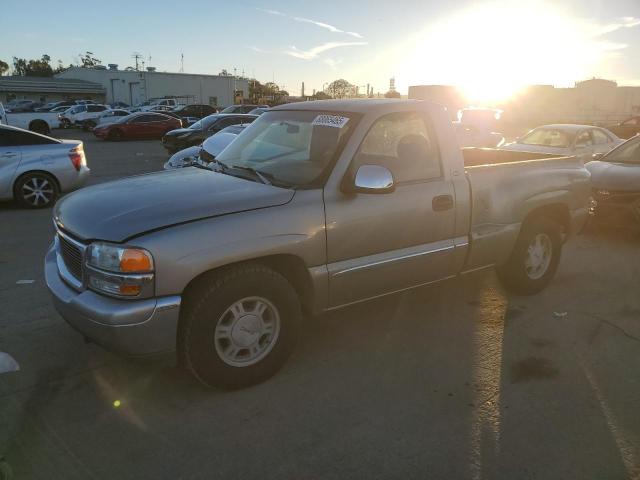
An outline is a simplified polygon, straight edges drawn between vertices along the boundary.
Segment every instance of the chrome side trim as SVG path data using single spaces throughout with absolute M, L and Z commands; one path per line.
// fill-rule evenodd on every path
M 442 282 L 446 280 L 452 279 L 457 277 L 457 275 L 451 275 L 446 277 L 439 279 L 414 285 L 404 288 L 387 292 L 377 295 L 332 307 L 330 307 L 324 310 L 326 312 L 335 310 L 356 304 L 368 301 L 390 295 L 402 292 L 429 285 Z
M 369 268 L 380 265 L 417 257 L 450 250 L 455 248 L 452 244 L 451 246 L 443 247 L 426 251 L 409 254 L 404 255 L 392 258 L 377 261 L 366 264 L 356 266 L 341 270 L 332 274 L 332 277 L 334 277 L 351 272 Z

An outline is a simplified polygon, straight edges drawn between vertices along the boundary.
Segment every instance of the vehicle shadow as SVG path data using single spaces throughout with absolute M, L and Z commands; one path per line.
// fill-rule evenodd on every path
M 183 371 L 166 363 L 123 359 L 104 353 L 105 365 L 50 383 L 25 397 L 22 421 L 7 456 L 16 473 L 34 476 L 44 470 L 31 460 L 55 457 L 66 478 L 108 477 L 211 478 L 288 478 L 306 476 L 329 478 L 377 478 L 428 476 L 432 478 L 521 478 L 524 474 L 559 479 L 578 461 L 587 477 L 605 463 L 611 479 L 623 470 L 602 416 L 595 414 L 587 420 L 573 414 L 576 404 L 562 399 L 589 398 L 583 373 L 573 371 L 556 346 L 558 331 L 539 304 L 552 298 L 553 292 L 536 297 L 511 297 L 502 290 L 492 272 L 478 273 L 354 306 L 322 316 L 306 318 L 297 352 L 281 372 L 263 384 L 237 391 L 206 390 Z M 586 424 L 596 429 L 601 457 L 576 442 Z M 96 346 L 77 347 L 84 350 L 74 355 L 74 365 L 97 354 Z M 242 446 L 251 445 L 254 451 L 249 462 Z M 115 460 L 104 463 L 104 454 Z

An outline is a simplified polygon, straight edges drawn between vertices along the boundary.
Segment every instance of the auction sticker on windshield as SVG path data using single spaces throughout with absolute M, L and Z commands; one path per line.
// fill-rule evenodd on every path
M 312 125 L 316 126 L 326 126 L 338 128 L 342 128 L 345 126 L 349 119 L 348 117 L 342 117 L 344 116 L 321 114 L 323 115 L 319 115 L 313 120 Z

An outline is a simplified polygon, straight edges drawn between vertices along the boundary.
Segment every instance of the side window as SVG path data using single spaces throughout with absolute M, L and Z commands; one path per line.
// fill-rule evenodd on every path
M 610 143 L 610 138 L 603 132 L 599 130 L 592 130 L 593 143 L 597 145 Z
M 10 146 L 23 146 L 36 145 L 51 144 L 56 143 L 54 140 L 42 137 L 38 135 L 27 132 L 19 131 L 8 131 L 8 140 Z
M 6 147 L 11 146 L 10 137 L 10 131 L 6 129 L 0 128 L 0 147 Z
M 577 137 L 575 143 L 576 147 L 584 147 L 593 145 L 593 143 L 590 132 L 588 131 L 582 131 Z
M 241 118 L 241 124 L 248 124 L 252 123 L 255 119 L 256 118 L 251 117 Z
M 423 115 L 415 112 L 401 112 L 384 116 L 375 122 L 365 137 L 354 159 L 356 166 L 365 164 L 380 165 L 386 167 L 392 172 L 396 183 L 437 178 L 442 175 L 440 160 L 437 147 L 433 141 Z

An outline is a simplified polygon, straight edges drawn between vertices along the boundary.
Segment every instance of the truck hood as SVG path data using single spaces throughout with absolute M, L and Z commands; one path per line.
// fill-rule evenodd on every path
M 115 242 L 123 242 L 132 237 L 146 232 L 201 219 L 239 212 L 286 204 L 293 198 L 294 191 L 206 170 L 192 167 L 141 175 L 88 187 L 66 196 L 56 204 L 53 214 L 54 220 L 58 226 L 81 240 L 103 240 Z
M 584 165 L 591 174 L 591 180 L 594 187 L 615 191 L 619 191 L 640 192 L 640 165 L 636 164 L 605 162 L 606 161 L 592 161 Z

